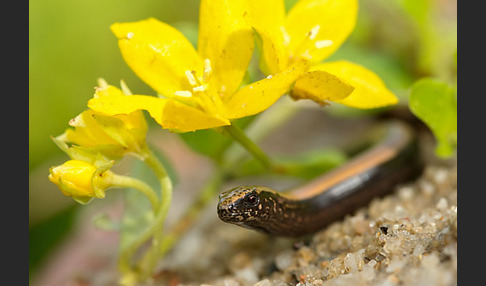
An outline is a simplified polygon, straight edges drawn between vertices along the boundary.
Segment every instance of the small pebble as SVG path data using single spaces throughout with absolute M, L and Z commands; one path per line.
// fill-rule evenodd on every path
M 433 184 L 428 181 L 422 181 L 419 186 L 424 195 L 431 196 L 432 196 L 435 191 L 435 188 Z
M 255 286 L 270 286 L 272 285 L 269 279 L 264 279 L 260 281 L 258 281 L 258 282 L 253 285 Z
M 375 260 L 371 260 L 367 265 L 366 263 L 363 267 L 363 270 L 360 272 L 359 273 L 360 276 L 363 280 L 368 282 L 373 280 L 375 278 L 376 274 L 376 270 L 373 268 L 376 263 L 376 261 Z M 375 263 L 370 263 L 373 262 Z
M 252 283 L 256 283 L 259 279 L 258 275 L 254 269 L 250 267 L 246 267 L 244 268 L 234 272 L 236 277 L 247 281 L 248 282 Z
M 440 260 L 436 253 L 432 253 L 428 255 L 424 255 L 422 261 L 422 265 L 425 267 L 432 268 L 436 267 L 439 264 Z
M 226 286 L 239 286 L 238 280 L 237 282 L 235 279 L 226 279 L 223 281 L 223 285 Z
M 287 251 L 285 251 L 279 254 L 275 257 L 275 263 L 276 267 L 280 270 L 283 270 L 291 266 L 292 264 L 292 260 L 293 252 L 289 250 Z
M 414 193 L 414 191 L 412 187 L 408 186 L 401 188 L 398 193 L 399 198 L 405 201 L 409 201 L 412 200 Z
M 348 253 L 344 259 L 344 265 L 349 272 L 352 273 L 357 272 L 358 270 L 358 262 L 354 254 L 350 253 Z
M 433 178 L 435 182 L 440 184 L 445 182 L 448 176 L 448 171 L 445 169 L 438 169 L 435 173 L 433 177 Z
M 448 203 L 446 199 L 442 197 L 442 199 L 441 197 L 436 205 L 436 208 L 442 211 L 446 210 L 448 207 Z

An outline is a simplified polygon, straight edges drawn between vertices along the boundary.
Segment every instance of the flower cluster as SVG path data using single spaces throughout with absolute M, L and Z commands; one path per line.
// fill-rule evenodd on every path
M 152 18 L 143 21 L 112 24 L 111 29 L 119 41 L 119 47 L 126 62 L 137 75 L 157 92 L 158 96 L 136 95 L 129 97 L 101 97 L 90 100 L 88 106 L 93 110 L 111 115 L 128 114 L 137 110 L 146 110 L 162 127 L 181 132 L 231 125 L 231 120 L 259 113 L 266 109 L 287 92 L 295 99 L 310 99 L 324 105 L 331 101 L 357 108 L 374 108 L 395 104 L 398 100 L 386 87 L 378 76 L 364 67 L 347 61 L 319 63 L 338 49 L 353 30 L 356 22 L 358 5 L 357 0 L 327 1 L 322 0 L 300 1 L 285 16 L 284 1 L 208 1 L 202 0 L 200 10 L 199 35 L 197 51 L 179 31 L 164 23 Z M 254 43 L 253 31 L 257 31 L 261 44 L 261 69 L 268 77 L 240 88 L 253 51 Z
M 126 115 L 122 114 L 114 116 L 109 116 L 105 114 L 91 110 L 85 110 L 68 123 L 75 128 L 68 128 L 63 134 L 51 139 L 72 159 L 61 165 L 50 168 L 49 180 L 57 185 L 66 196 L 70 196 L 78 202 L 85 204 L 93 198 L 103 198 L 107 188 L 114 185 L 113 178 L 113 173 L 108 170 L 115 162 L 126 154 L 140 156 L 146 148 L 146 143 L 145 139 L 148 127 L 142 111 L 136 111 Z M 126 96 L 121 90 L 100 80 L 100 87 L 96 88 L 94 98 L 108 98 Z
M 126 62 L 137 75 L 157 92 L 159 96 L 135 95 L 131 97 L 113 98 L 98 98 L 90 100 L 88 105 L 91 109 L 111 115 L 126 114 L 141 109 L 146 110 L 163 127 L 181 132 L 185 132 L 222 126 L 231 124 L 230 120 L 256 114 L 268 108 L 283 94 L 288 91 L 293 82 L 308 68 L 303 64 L 299 64 L 272 76 L 250 84 L 240 89 L 246 71 L 253 52 L 254 42 L 252 27 L 247 23 L 245 16 L 248 12 L 248 1 L 206 1 L 201 1 L 198 46 L 197 51 L 182 34 L 171 26 L 152 18 L 138 22 L 114 24 L 110 27 L 119 40 L 120 49 Z

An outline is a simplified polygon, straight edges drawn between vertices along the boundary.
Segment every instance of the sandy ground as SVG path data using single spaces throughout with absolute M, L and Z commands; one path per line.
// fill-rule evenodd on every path
M 216 285 L 408 285 L 457 285 L 457 207 L 456 166 L 429 166 L 422 177 L 415 182 L 398 187 L 395 193 L 382 199 L 376 199 L 367 207 L 360 210 L 310 237 L 299 239 L 272 238 L 262 234 L 214 222 L 189 233 L 161 266 L 161 272 L 172 279 L 172 283 L 191 285 L 205 284 Z

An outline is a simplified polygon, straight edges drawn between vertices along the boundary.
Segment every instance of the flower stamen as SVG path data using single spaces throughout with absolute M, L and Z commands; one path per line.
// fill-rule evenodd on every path
M 203 82 L 208 83 L 212 72 L 211 63 L 209 59 L 205 59 L 204 62 L 204 69 L 203 78 Z
M 315 26 L 308 32 L 306 36 L 309 38 L 307 39 L 314 40 L 317 35 L 318 34 L 320 29 L 320 25 L 317 25 Z
M 320 49 L 332 46 L 334 44 L 332 40 L 323 40 L 315 41 L 316 38 L 320 30 L 320 25 L 316 25 L 311 29 L 309 31 L 304 39 L 299 46 L 295 51 L 294 55 L 290 57 L 297 56 L 306 60 L 312 60 L 312 54 L 311 52 L 315 49 Z M 308 43 L 311 42 L 313 42 L 313 44 Z
M 319 49 L 331 46 L 333 45 L 333 41 L 331 40 L 323 40 L 319 41 L 317 41 L 315 42 L 315 46 L 318 50 Z
M 311 60 L 312 56 L 310 52 L 313 49 L 318 48 L 318 46 L 321 46 L 330 45 L 329 42 L 323 41 L 318 41 L 314 42 L 314 45 L 311 44 L 309 50 L 309 41 L 314 41 L 319 33 L 321 26 L 317 25 L 312 28 L 307 33 L 304 39 L 295 51 L 294 55 L 304 59 L 307 60 Z M 317 45 L 318 42 L 323 42 L 318 44 Z M 331 43 L 332 45 L 332 40 Z
M 176 91 L 174 94 L 177 96 L 188 98 L 192 97 L 192 93 L 189 91 Z
M 195 75 L 195 71 L 186 70 L 185 73 L 186 77 L 188 80 L 190 85 L 194 87 L 199 85 Z
M 204 85 L 199 85 L 201 86 L 197 86 L 193 88 L 193 92 L 204 92 L 206 89 Z
M 284 26 L 280 26 L 280 30 L 282 34 L 283 38 L 283 44 L 284 46 L 288 46 L 290 42 L 291 38 L 287 31 L 286 30 Z

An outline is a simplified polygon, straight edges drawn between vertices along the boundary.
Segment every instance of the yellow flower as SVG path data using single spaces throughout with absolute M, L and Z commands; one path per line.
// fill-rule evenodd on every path
M 388 90 L 380 78 L 371 71 L 359 65 L 346 61 L 340 61 L 325 63 L 319 63 L 334 53 L 348 37 L 356 25 L 358 6 L 358 0 L 300 0 L 285 14 L 284 0 L 249 0 L 249 8 L 248 21 L 258 33 L 261 39 L 261 55 L 260 68 L 267 74 L 275 74 L 286 70 L 295 63 L 303 60 L 309 63 L 310 69 L 295 82 L 291 95 L 294 99 L 311 99 L 321 104 L 326 104 L 327 100 L 358 108 L 374 108 L 394 104 L 399 101 L 392 92 Z
M 111 29 L 117 38 L 122 55 L 129 66 L 140 78 L 158 93 L 158 97 L 143 95 L 112 97 L 102 97 L 91 99 L 87 105 L 92 109 L 109 115 L 128 114 L 136 110 L 146 110 L 163 127 L 181 132 L 185 132 L 222 126 L 231 125 L 230 120 L 256 114 L 268 108 L 281 96 L 288 91 L 295 80 L 307 70 L 307 63 L 297 61 L 284 71 L 241 88 L 240 87 L 253 52 L 254 44 L 253 31 L 244 18 L 247 13 L 247 0 L 202 0 L 200 5 L 199 34 L 197 51 L 179 31 L 164 23 L 152 18 L 143 21 L 112 24 Z
M 61 135 L 56 138 L 59 141 L 72 143 L 84 148 L 94 150 L 98 152 L 116 157 L 122 156 L 127 153 L 139 154 L 141 149 L 145 147 L 148 127 L 142 111 L 136 111 L 126 114 L 111 116 L 91 110 L 86 110 L 68 122 L 75 129 L 69 128 Z M 95 93 L 94 98 L 113 98 L 128 97 L 121 90 L 100 80 L 101 86 L 97 88 Z
M 105 198 L 105 190 L 110 186 L 113 175 L 111 171 L 107 170 L 106 166 L 102 168 L 98 168 L 87 162 L 79 160 L 70 160 L 59 166 L 49 168 L 49 180 L 58 186 L 63 194 L 71 197 L 78 202 L 84 204 L 88 202 L 93 198 Z

